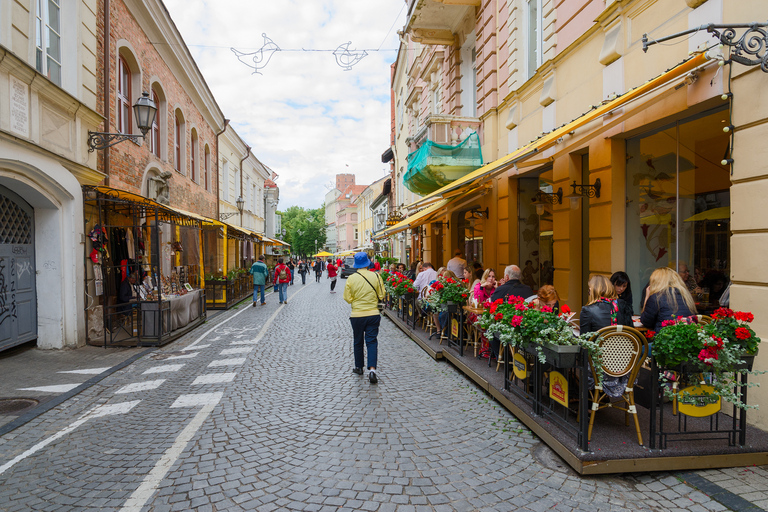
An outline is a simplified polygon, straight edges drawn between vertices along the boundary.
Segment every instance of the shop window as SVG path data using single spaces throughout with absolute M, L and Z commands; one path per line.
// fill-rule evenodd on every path
M 553 205 L 545 201 L 536 201 L 538 191 L 548 194 L 553 193 L 552 178 L 552 169 L 540 172 L 539 176 L 518 179 L 518 222 L 519 266 L 522 271 L 521 281 L 535 290 L 546 284 L 552 285 L 554 278 L 553 243 Z M 503 272 L 499 270 L 497 274 Z
M 483 216 L 478 213 L 478 208 L 462 211 L 458 217 L 458 246 L 463 250 L 464 256 L 470 266 L 476 262 L 482 265 L 483 261 L 483 244 L 484 228 L 487 221 Z
M 690 270 L 689 288 L 693 290 L 699 313 L 708 314 L 718 307 L 718 301 L 729 283 L 730 269 L 730 169 L 720 164 L 729 147 L 729 136 L 721 129 L 728 124 L 728 110 L 716 110 L 683 120 L 627 141 L 627 195 L 626 230 L 627 256 L 626 269 L 632 283 L 635 313 L 641 310 L 641 293 L 654 269 L 667 266 L 680 270 L 683 266 Z
M 131 72 L 126 61 L 123 57 L 118 57 L 118 64 L 117 102 L 117 128 L 118 132 L 126 134 L 132 133 L 131 114 Z
M 61 34 L 60 21 L 61 17 L 60 0 L 36 0 L 35 38 L 36 44 L 36 69 L 57 85 L 61 86 Z

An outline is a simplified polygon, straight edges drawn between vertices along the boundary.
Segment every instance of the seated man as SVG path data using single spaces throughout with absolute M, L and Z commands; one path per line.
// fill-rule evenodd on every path
M 508 265 L 503 272 L 506 279 L 505 283 L 496 288 L 490 299 L 492 302 L 500 298 L 505 299 L 510 296 L 517 296 L 525 299 L 535 294 L 530 287 L 520 282 L 520 280 L 522 273 L 520 268 L 515 265 Z
M 118 313 L 126 314 L 130 313 L 132 306 L 129 304 L 133 302 L 137 299 L 136 285 L 138 278 L 138 274 L 135 272 L 127 276 L 121 283 L 117 299 L 117 303 L 122 305 L 117 308 Z
M 423 262 L 421 270 L 414 281 L 414 288 L 416 288 L 419 293 L 427 286 L 433 281 L 437 279 L 437 273 L 434 269 L 431 263 L 427 262 Z

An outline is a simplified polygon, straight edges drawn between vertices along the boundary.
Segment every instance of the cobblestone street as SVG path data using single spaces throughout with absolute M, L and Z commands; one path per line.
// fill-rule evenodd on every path
M 251 308 L 249 302 L 214 318 L 184 338 L 146 356 L 43 415 L 0 438 L 0 510 L 175 510 L 344 510 L 355 511 L 480 510 L 587 510 L 727 510 L 724 506 L 669 474 L 616 477 L 579 477 L 513 417 L 447 363 L 432 360 L 388 320 L 383 320 L 379 341 L 379 385 L 352 373 L 352 335 L 341 280 L 339 293 L 331 294 L 325 277 L 318 283 L 289 286 L 289 303 L 278 307 L 276 294 L 267 296 L 268 306 Z

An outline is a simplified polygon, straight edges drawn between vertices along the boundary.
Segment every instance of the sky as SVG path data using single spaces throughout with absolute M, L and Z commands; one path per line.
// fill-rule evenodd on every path
M 369 184 L 388 173 L 388 164 L 381 163 L 381 155 L 390 145 L 390 66 L 396 60 L 398 43 L 397 31 L 403 29 L 406 13 L 404 0 L 163 0 L 221 109 L 239 135 L 252 149 L 257 158 L 279 175 L 276 181 L 280 190 L 279 211 L 295 205 L 307 208 L 319 208 L 337 173 L 354 173 L 358 184 Z M 233 47 L 245 53 L 255 52 L 264 46 L 263 33 L 282 50 L 274 53 L 257 75 L 231 51 Z M 350 41 L 349 50 L 374 49 L 347 72 L 339 66 L 332 52 L 309 52 L 288 50 L 332 50 Z M 252 58 L 247 56 L 242 59 L 252 65 Z

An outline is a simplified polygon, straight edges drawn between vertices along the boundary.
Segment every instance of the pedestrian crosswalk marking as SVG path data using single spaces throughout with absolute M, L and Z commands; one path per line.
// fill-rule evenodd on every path
M 258 342 L 258 340 L 238 340 L 230 342 L 230 345 L 256 345 Z
M 34 391 L 46 393 L 62 393 L 67 392 L 79 386 L 80 386 L 79 382 L 74 384 L 66 384 L 45 386 L 25 388 L 20 388 L 17 390 L 24 391 Z
M 62 371 L 56 372 L 63 374 L 74 374 L 93 375 L 97 375 L 102 373 L 110 369 L 110 367 L 105 367 L 103 368 L 98 368 L 78 369 L 74 370 Z
M 230 366 L 235 365 L 239 365 L 243 364 L 246 360 L 246 358 L 231 358 L 229 359 L 215 360 L 211 362 L 208 366 L 209 367 Z
M 209 405 L 216 405 L 221 399 L 224 393 L 220 392 L 214 392 L 216 393 L 185 394 L 178 397 L 171 406 L 171 408 L 194 407 Z
M 155 389 L 159 387 L 167 379 L 159 379 L 156 380 L 134 383 L 126 385 L 117 390 L 114 394 L 122 394 Z
M 145 374 L 162 373 L 169 372 L 173 372 L 177 371 L 182 368 L 185 364 L 169 364 L 167 365 L 162 365 L 150 368 L 142 373 Z
M 182 351 L 189 351 L 202 349 L 210 347 L 210 344 L 203 344 L 201 345 L 191 346 L 179 349 Z
M 191 352 L 193 353 L 186 354 L 167 357 L 166 360 L 170 360 L 185 359 L 196 357 L 199 353 L 200 352 Z
M 41 449 L 71 432 L 89 420 L 100 417 L 127 413 L 141 401 L 138 400 L 116 404 L 108 404 L 96 407 L 68 426 L 55 434 L 43 440 L 0 467 L 0 475 L 17 463 L 41 450 Z
M 208 384 L 225 383 L 232 382 L 237 374 L 235 373 L 219 373 L 215 374 L 209 374 L 198 376 L 192 383 L 192 385 Z
M 237 347 L 235 348 L 231 348 L 222 350 L 219 355 L 230 355 L 248 353 L 252 351 L 254 347 Z

